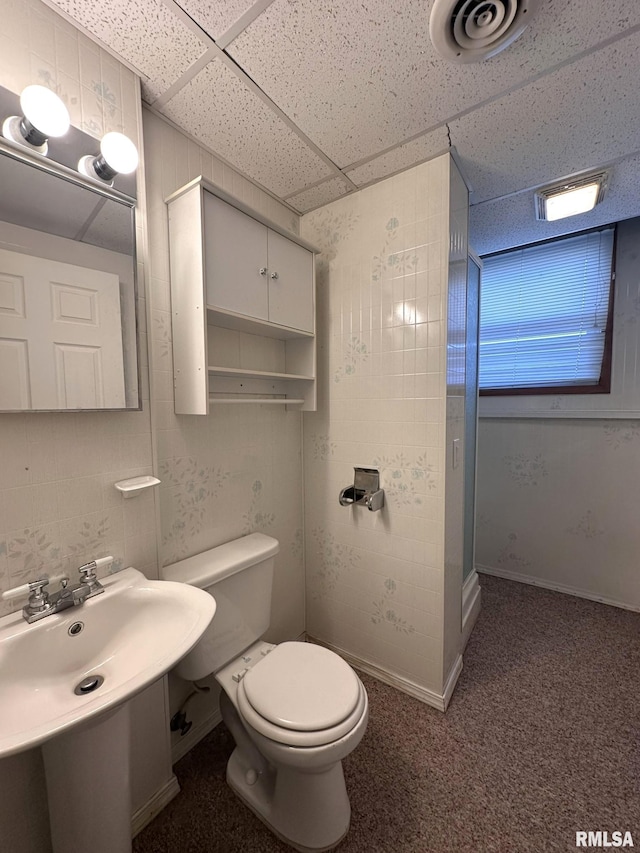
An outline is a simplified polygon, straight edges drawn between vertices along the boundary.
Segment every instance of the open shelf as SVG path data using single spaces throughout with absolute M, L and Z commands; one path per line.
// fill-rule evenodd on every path
M 268 403 L 278 398 L 289 401 L 303 401 L 302 410 L 315 409 L 315 340 L 309 337 L 281 339 L 262 335 L 263 327 L 251 325 L 251 332 L 235 330 L 209 324 L 207 328 L 207 357 L 210 361 L 207 370 L 207 384 L 210 404 L 222 399 L 226 401 L 238 401 L 241 397 L 246 402 L 264 401 Z
M 216 397 L 210 394 L 209 399 L 209 404 L 269 404 L 292 405 L 301 405 L 305 403 L 304 399 L 288 398 L 248 397 L 244 396 L 230 397 Z
M 208 375 L 221 376 L 273 379 L 292 380 L 302 380 L 313 381 L 314 377 L 310 375 L 284 373 L 231 367 L 213 366 L 208 366 Z
M 206 310 L 209 324 L 236 331 L 241 331 L 281 340 L 302 339 L 314 339 L 314 333 L 291 328 L 278 325 L 262 319 L 244 316 L 232 311 L 215 307 L 208 304 Z

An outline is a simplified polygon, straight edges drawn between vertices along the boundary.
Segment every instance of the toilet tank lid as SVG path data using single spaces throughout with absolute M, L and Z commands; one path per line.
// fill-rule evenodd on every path
M 161 576 L 165 580 L 187 583 L 201 588 L 205 588 L 244 569 L 275 556 L 279 551 L 279 540 L 260 533 L 254 533 L 247 536 L 237 539 L 165 567 L 161 571 Z

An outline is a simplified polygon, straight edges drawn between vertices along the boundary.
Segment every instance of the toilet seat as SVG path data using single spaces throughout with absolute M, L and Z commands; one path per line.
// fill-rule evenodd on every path
M 322 647 L 307 643 L 292 642 L 281 644 L 248 670 L 238 685 L 236 694 L 239 711 L 247 724 L 264 736 L 277 742 L 293 746 L 309 747 L 329 744 L 349 733 L 361 718 L 366 706 L 366 696 L 360 680 L 350 666 L 336 654 Z

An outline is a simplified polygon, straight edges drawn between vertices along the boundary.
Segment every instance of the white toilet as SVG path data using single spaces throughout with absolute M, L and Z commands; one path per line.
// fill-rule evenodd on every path
M 322 851 L 334 848 L 349 830 L 350 809 L 341 762 L 359 743 L 368 723 L 368 702 L 365 688 L 352 668 L 336 654 L 320 646 L 302 642 L 285 642 L 275 646 L 259 640 L 269 627 L 274 557 L 280 549 L 277 539 L 255 533 L 164 568 L 164 579 L 185 582 L 210 591 L 218 606 L 213 621 L 195 648 L 177 666 L 175 672 L 186 680 L 195 681 L 213 673 L 223 689 L 220 700 L 222 715 L 237 745 L 227 765 L 227 781 L 243 801 L 284 841 L 299 851 Z

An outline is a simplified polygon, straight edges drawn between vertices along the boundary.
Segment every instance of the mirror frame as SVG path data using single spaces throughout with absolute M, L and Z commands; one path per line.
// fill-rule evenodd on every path
M 137 382 L 137 404 L 120 408 L 44 409 L 0 409 L 0 414 L 34 414 L 40 412 L 129 412 L 142 410 L 142 391 L 141 376 L 138 266 L 136 207 L 137 201 L 135 190 L 136 184 L 136 174 L 126 176 L 118 175 L 113 183 L 122 185 L 121 189 L 82 175 L 68 164 L 77 163 L 82 155 L 99 153 L 99 141 L 72 126 L 65 137 L 55 140 L 51 139 L 47 157 L 16 144 L 0 136 L 0 157 L 4 156 L 79 187 L 129 208 L 131 216 L 133 298 L 135 345 L 135 370 Z M 19 97 L 0 86 L 0 120 L 11 114 L 20 114 Z

